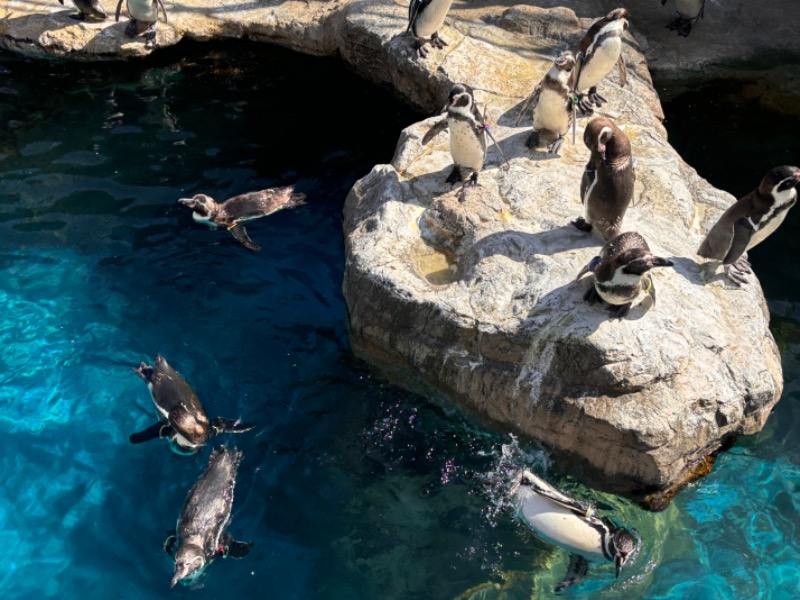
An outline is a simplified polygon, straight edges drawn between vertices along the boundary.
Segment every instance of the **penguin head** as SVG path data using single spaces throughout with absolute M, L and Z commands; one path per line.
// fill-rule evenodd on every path
M 558 69 L 562 71 L 571 72 L 575 65 L 575 58 L 572 52 L 568 50 L 561 53 L 556 60 L 554 64 Z
M 613 535 L 613 546 L 614 558 L 616 577 L 618 577 L 622 567 L 626 564 L 636 548 L 636 538 L 627 529 L 621 528 L 615 531 Z
M 171 588 L 181 581 L 188 582 L 201 574 L 206 565 L 206 559 L 203 550 L 200 546 L 193 544 L 182 544 L 178 549 L 175 556 L 174 576 L 171 581 Z
M 202 412 L 188 410 L 182 403 L 181 405 L 172 409 L 168 416 L 170 423 L 181 435 L 194 444 L 203 444 L 210 438 L 210 423 L 207 416 Z
M 597 117 L 588 124 L 584 132 L 584 143 L 590 151 L 599 153 L 603 160 L 606 160 L 606 154 L 608 145 L 614 135 L 615 126 L 611 120 L 603 117 Z
M 765 175 L 760 185 L 760 190 L 762 194 L 769 195 L 786 191 L 797 186 L 800 182 L 800 169 L 793 166 L 780 166 L 772 169 Z
M 195 220 L 204 221 L 211 221 L 217 209 L 217 205 L 213 198 L 204 194 L 197 194 L 190 198 L 184 198 L 178 199 L 180 203 L 192 209 Z
M 442 112 L 448 111 L 452 109 L 464 109 L 469 111 L 474 103 L 474 91 L 469 85 L 462 83 L 455 83 L 451 89 L 448 95 L 447 101 Z
M 630 21 L 630 14 L 627 9 L 623 8 L 618 8 L 613 10 L 607 14 L 606 19 L 610 21 L 617 20 L 622 20 L 623 29 L 627 29 L 629 25 Z

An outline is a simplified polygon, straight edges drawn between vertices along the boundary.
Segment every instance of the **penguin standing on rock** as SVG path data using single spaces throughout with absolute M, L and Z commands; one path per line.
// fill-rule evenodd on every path
M 195 583 L 209 565 L 217 558 L 242 558 L 248 555 L 253 542 L 240 542 L 233 539 L 227 530 L 231 518 L 237 472 L 243 455 L 238 449 L 229 450 L 224 446 L 220 446 L 211 453 L 207 466 L 188 493 L 177 522 L 176 532 L 165 541 L 164 550 L 169 554 L 174 554 L 174 575 L 171 581 L 171 588 L 179 582 L 186 584 Z
M 141 35 L 145 37 L 147 46 L 156 44 L 156 27 L 158 19 L 158 12 L 160 6 L 164 19 L 164 23 L 168 22 L 166 11 L 164 6 L 162 0 L 119 0 L 116 11 L 116 22 L 119 21 L 122 4 L 125 2 L 129 15 L 130 21 L 125 30 L 125 35 L 131 38 Z
M 589 561 L 609 561 L 614 563 L 617 578 L 622 568 L 629 561 L 637 546 L 637 540 L 628 529 L 617 527 L 607 519 L 598 517 L 594 508 L 567 496 L 528 470 L 520 472 L 517 484 L 512 490 L 518 517 L 544 540 L 567 550 L 570 554 L 570 562 L 566 576 L 555 588 L 557 592 L 577 583 L 587 574 Z
M 585 207 L 585 218 L 581 217 L 571 223 L 582 231 L 588 232 L 596 228 L 607 242 L 621 233 L 622 220 L 633 196 L 635 175 L 630 143 L 626 135 L 609 118 L 597 117 L 588 124 L 584 132 L 584 143 L 591 152 L 590 158 L 585 168 L 580 187 L 581 200 Z
M 620 85 L 624 87 L 627 81 L 626 69 L 622 55 L 622 35 L 629 25 L 630 15 L 625 8 L 616 8 L 593 24 L 581 40 L 576 56 L 577 66 L 573 73 L 573 89 L 577 96 L 578 106 L 582 112 L 589 114 L 593 112 L 593 106 L 600 106 L 607 101 L 597 93 L 597 85 L 613 68 L 615 64 L 619 67 Z
M 674 266 L 672 260 L 652 255 L 645 239 L 637 232 L 624 232 L 604 245 L 599 255 L 580 271 L 576 279 L 580 279 L 586 272 L 594 273 L 594 282 L 583 298 L 591 304 L 599 300 L 607 301 L 614 318 L 622 318 L 626 316 L 632 304 L 644 296 L 650 296 L 654 306 L 656 299 L 655 287 L 649 272 L 654 267 Z
M 676 9 L 677 15 L 676 19 L 668 24 L 667 28 L 674 31 L 677 30 L 678 35 L 687 37 L 691 31 L 693 24 L 700 18 L 704 18 L 704 10 L 705 0 L 676 0 Z M 667 0 L 661 0 L 662 7 L 665 5 Z
M 103 20 L 107 18 L 107 14 L 98 0 L 72 0 L 72 1 L 78 12 L 76 15 L 70 15 L 70 18 L 78 20 L 83 20 L 87 18 L 94 20 Z M 64 5 L 64 0 L 59 0 L 60 4 Z
M 750 192 L 728 208 L 710 230 L 697 251 L 700 256 L 722 262 L 727 278 L 737 287 L 747 281 L 745 276 L 751 269 L 745 253 L 771 235 L 784 220 L 789 210 L 797 201 L 796 187 L 800 182 L 800 169 L 793 166 L 780 166 L 772 169 L 764 176 L 758 188 Z M 715 270 L 718 264 L 713 264 Z
M 285 208 L 292 208 L 305 204 L 306 194 L 295 193 L 292 186 L 276 188 L 271 188 L 255 192 L 246 193 L 230 198 L 224 202 L 218 203 L 211 197 L 204 194 L 197 194 L 190 198 L 180 198 L 179 202 L 193 210 L 193 219 L 197 222 L 213 227 L 224 227 L 243 245 L 250 250 L 257 251 L 261 249 L 259 245 L 252 241 L 248 235 L 243 223 L 266 216 Z
M 406 34 L 410 33 L 415 39 L 415 47 L 418 57 L 426 58 L 428 52 L 425 46 L 429 43 L 436 48 L 441 49 L 448 45 L 438 36 L 438 31 L 444 23 L 447 14 L 452 4 L 452 0 L 411 0 L 409 7 L 409 22 Z M 421 38 L 430 38 L 427 41 Z
M 571 51 L 563 51 L 531 95 L 529 101 L 533 103 L 533 131 L 526 142 L 527 148 L 547 147 L 548 152 L 558 154 L 560 148 L 563 143 L 563 139 L 569 128 L 573 115 L 569 83 L 572 71 L 575 65 L 575 59 Z M 524 110 L 520 112 L 520 119 L 523 114 Z

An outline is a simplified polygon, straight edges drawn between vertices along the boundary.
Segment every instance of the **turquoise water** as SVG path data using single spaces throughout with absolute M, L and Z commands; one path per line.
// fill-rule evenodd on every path
M 399 130 L 419 117 L 331 62 L 254 44 L 186 45 L 142 63 L 91 65 L 35 62 L 0 54 L 0 432 L 3 442 L 0 458 L 0 589 L 6 598 L 324 598 L 329 599 L 548 598 L 567 565 L 566 553 L 542 543 L 514 520 L 502 493 L 514 468 L 530 464 L 574 495 L 596 495 L 548 466 L 547 455 L 441 404 L 397 390 L 352 357 L 348 344 L 341 287 L 343 268 L 341 205 L 352 183 L 375 163 L 389 161 Z M 663 514 L 645 513 L 624 499 L 601 495 L 618 521 L 637 529 L 644 544 L 617 582 L 610 565 L 593 567 L 587 580 L 562 596 L 581 598 L 792 598 L 798 596 L 800 458 L 798 389 L 800 325 L 796 288 L 785 281 L 799 274 L 766 269 L 765 281 L 786 373 L 786 394 L 765 429 L 721 457 L 712 475 L 687 489 Z M 211 415 L 257 422 L 254 432 L 217 440 L 238 445 L 245 455 L 238 480 L 231 534 L 256 544 L 244 560 L 217 560 L 197 587 L 168 590 L 173 565 L 160 548 L 208 454 L 177 457 L 160 441 L 133 447 L 126 438 L 155 420 L 149 393 L 131 368 L 161 353 L 194 386 Z M 247 227 L 263 252 L 247 252 L 228 233 L 197 226 L 176 199 L 200 191 L 222 198 L 248 190 L 292 183 L 308 195 L 309 205 L 271 216 Z M 383 107 L 385 118 L 361 129 L 355 126 L 362 105 Z M 775 243 L 794 244 L 788 220 Z

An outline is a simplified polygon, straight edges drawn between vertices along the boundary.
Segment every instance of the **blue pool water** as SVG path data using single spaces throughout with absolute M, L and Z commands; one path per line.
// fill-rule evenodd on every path
M 302 57 L 266 45 L 183 46 L 140 64 L 92 65 L 35 62 L 0 54 L 0 477 L 0 588 L 5 598 L 164 598 L 435 599 L 548 598 L 567 565 L 566 554 L 541 542 L 514 520 L 503 493 L 511 471 L 522 464 L 534 466 L 572 494 L 598 497 L 549 465 L 545 454 L 442 404 L 397 390 L 353 357 L 348 346 L 342 288 L 341 206 L 349 187 L 375 163 L 389 161 L 400 129 L 420 117 L 327 60 Z M 798 598 L 800 479 L 800 362 L 800 307 L 795 283 L 800 271 L 765 269 L 765 283 L 784 360 L 786 392 L 765 430 L 720 457 L 713 474 L 683 492 L 664 513 L 646 513 L 622 498 L 599 495 L 620 522 L 635 528 L 644 542 L 635 560 L 615 582 L 611 565 L 593 567 L 588 580 L 562 595 L 579 598 Z M 195 588 L 168 589 L 173 565 L 160 548 L 209 452 L 190 457 L 174 456 L 160 440 L 133 447 L 126 438 L 155 420 L 147 388 L 131 368 L 161 352 L 197 391 L 210 415 L 257 422 L 254 432 L 217 440 L 238 445 L 245 453 L 236 490 L 231 534 L 256 544 L 244 560 L 218 560 Z M 254 189 L 292 183 L 308 195 L 308 205 L 271 216 L 247 227 L 262 252 L 248 252 L 227 233 L 197 226 L 177 198 L 202 191 L 220 198 Z M 767 262 L 767 244 L 796 245 L 789 223 L 752 258 L 757 269 Z M 363 105 L 384 107 L 385 118 L 361 130 L 355 125 Z

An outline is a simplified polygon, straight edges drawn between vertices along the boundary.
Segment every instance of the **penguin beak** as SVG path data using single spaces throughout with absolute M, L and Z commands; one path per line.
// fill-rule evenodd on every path
M 601 154 L 602 160 L 606 160 L 606 145 L 601 143 L 602 144 L 598 144 L 598 152 Z
M 192 202 L 193 204 L 193 198 L 181 198 L 177 201 L 180 203 L 184 205 L 189 206 Z
M 623 556 L 619 554 L 615 556 L 615 574 L 616 578 L 618 578 L 622 568 L 627 562 L 628 556 Z
M 674 266 L 674 262 L 668 259 L 660 257 L 652 257 L 651 262 L 649 260 L 650 268 L 657 267 L 663 267 Z

